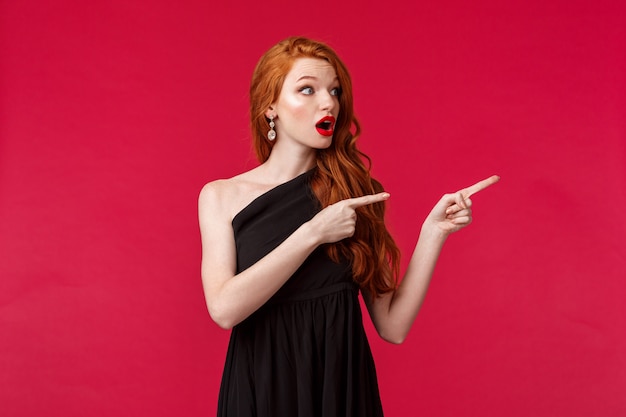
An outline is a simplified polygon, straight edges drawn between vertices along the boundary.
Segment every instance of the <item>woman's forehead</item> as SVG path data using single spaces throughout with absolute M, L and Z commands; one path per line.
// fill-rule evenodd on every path
M 325 60 L 316 58 L 297 58 L 293 65 L 286 78 L 293 82 L 297 82 L 301 79 L 309 79 L 313 78 L 318 79 L 328 79 L 333 80 L 337 78 L 335 70 L 331 64 Z

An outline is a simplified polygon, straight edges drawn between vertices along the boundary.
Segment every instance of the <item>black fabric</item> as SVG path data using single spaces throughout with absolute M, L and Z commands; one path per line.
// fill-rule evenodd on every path
M 363 327 L 357 288 L 351 278 L 351 270 L 348 262 L 336 263 L 329 259 L 321 247 L 312 253 L 298 270 L 265 305 L 233 329 L 227 354 L 218 404 L 218 417 L 296 417 L 383 416 L 373 359 Z M 309 181 L 314 171 L 310 171 L 269 191 L 253 201 L 234 218 L 233 225 L 237 250 L 238 272 L 245 270 L 272 250 L 319 211 L 319 206 L 310 189 Z

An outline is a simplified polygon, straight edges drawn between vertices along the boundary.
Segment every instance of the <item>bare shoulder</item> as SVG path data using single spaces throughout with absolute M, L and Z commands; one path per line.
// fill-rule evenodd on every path
M 243 193 L 240 182 L 236 177 L 228 179 L 221 179 L 210 182 L 205 185 L 200 192 L 198 202 L 200 215 L 206 214 L 210 213 L 212 217 L 216 217 L 226 219 L 231 218 L 235 200 Z
M 199 206 L 210 206 L 215 207 L 224 205 L 222 203 L 228 200 L 228 197 L 235 192 L 235 184 L 232 179 L 221 179 L 212 181 L 204 185 L 199 194 Z
M 266 190 L 267 186 L 258 180 L 255 170 L 251 170 L 230 178 L 217 180 L 207 183 L 202 189 L 199 196 L 199 211 L 201 216 L 205 213 L 211 213 L 211 215 L 221 219 L 231 221 L 238 212 Z

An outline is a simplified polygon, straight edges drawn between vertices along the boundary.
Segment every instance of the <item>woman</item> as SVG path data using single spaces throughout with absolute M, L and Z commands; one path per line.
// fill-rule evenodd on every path
M 382 416 L 374 363 L 363 328 L 358 293 L 360 289 L 377 332 L 387 341 L 400 344 L 408 333 L 423 300 L 439 253 L 447 236 L 471 223 L 470 195 L 499 180 L 495 176 L 459 192 L 443 196 L 423 223 L 420 236 L 404 278 L 397 286 L 399 250 L 384 226 L 384 202 L 390 197 L 371 176 L 355 143 L 360 127 L 354 116 L 350 77 L 343 63 L 329 46 L 304 38 L 290 38 L 275 45 L 261 58 L 254 72 L 250 90 L 251 127 L 260 166 L 232 178 L 211 182 L 204 187 L 199 198 L 199 215 L 202 238 L 202 278 L 209 314 L 219 326 L 232 330 L 219 398 L 218 416 Z

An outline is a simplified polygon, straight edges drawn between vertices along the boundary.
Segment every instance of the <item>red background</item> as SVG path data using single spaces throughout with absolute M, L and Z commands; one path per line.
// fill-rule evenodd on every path
M 495 173 L 502 176 L 501 183 L 475 196 L 475 224 L 449 239 L 421 314 L 405 344 L 395 347 L 380 340 L 366 323 L 378 368 L 382 399 L 388 416 L 626 416 L 626 264 L 624 207 L 626 203 L 626 8 L 621 1 L 427 2 L 321 2 L 305 4 L 274 0 L 243 5 L 236 2 L 95 1 L 0 1 L 0 416 L 213 416 L 228 335 L 211 322 L 205 308 L 199 273 L 200 245 L 196 214 L 197 194 L 204 183 L 254 166 L 248 136 L 247 89 L 252 69 L 261 53 L 282 38 L 298 33 L 327 41 L 342 55 L 354 77 L 356 110 L 363 125 L 362 147 L 374 160 L 373 171 L 391 193 L 389 224 L 408 260 L 422 219 L 442 193 L 456 190 Z

